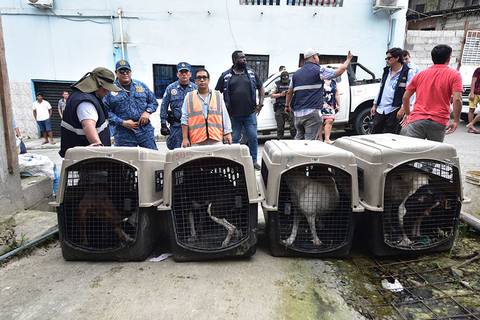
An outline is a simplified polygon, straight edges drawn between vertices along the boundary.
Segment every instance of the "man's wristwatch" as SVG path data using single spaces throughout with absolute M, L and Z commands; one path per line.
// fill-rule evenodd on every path
M 145 111 L 150 114 L 152 114 L 153 113 L 151 109 L 149 108 L 148 107 Z

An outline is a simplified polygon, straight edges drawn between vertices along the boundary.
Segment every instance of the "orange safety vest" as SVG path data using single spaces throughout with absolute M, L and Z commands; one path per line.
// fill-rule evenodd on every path
M 188 127 L 190 143 L 195 144 L 200 143 L 208 139 L 219 141 L 223 141 L 223 112 L 221 102 L 222 97 L 221 97 L 219 92 L 215 90 L 211 92 L 211 97 L 208 108 L 207 119 L 205 119 L 203 112 L 202 102 L 198 94 L 198 90 L 195 90 L 187 94 Z

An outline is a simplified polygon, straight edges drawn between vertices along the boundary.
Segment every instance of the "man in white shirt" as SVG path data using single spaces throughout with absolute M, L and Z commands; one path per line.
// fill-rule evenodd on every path
M 55 144 L 53 137 L 50 118 L 52 114 L 52 108 L 49 102 L 45 100 L 43 95 L 40 91 L 36 95 L 36 100 L 33 104 L 33 114 L 36 121 L 40 129 L 41 134 L 44 138 L 44 142 L 41 144 L 46 144 L 49 142 L 48 138 L 50 138 L 50 143 Z

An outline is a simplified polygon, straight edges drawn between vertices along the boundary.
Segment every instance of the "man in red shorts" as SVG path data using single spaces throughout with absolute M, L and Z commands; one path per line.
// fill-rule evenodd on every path
M 407 87 L 406 91 L 403 97 L 403 108 L 405 116 L 401 123 L 404 127 L 401 132 L 402 135 L 441 142 L 443 142 L 445 134 L 453 133 L 456 129 L 459 121 L 462 105 L 461 95 L 462 91 L 462 80 L 459 72 L 448 67 L 451 58 L 452 48 L 446 45 L 437 45 L 432 49 L 431 54 L 434 65 L 422 71 L 415 76 Z M 416 100 L 412 112 L 410 112 L 410 97 L 416 92 Z M 450 99 L 453 94 L 453 122 L 450 123 Z M 400 111 L 397 116 L 401 117 Z

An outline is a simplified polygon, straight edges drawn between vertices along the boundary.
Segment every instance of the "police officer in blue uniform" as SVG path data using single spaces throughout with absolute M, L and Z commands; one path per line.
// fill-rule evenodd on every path
M 166 144 L 168 149 L 180 148 L 182 144 L 182 130 L 181 125 L 182 107 L 184 99 L 187 93 L 197 89 L 197 87 L 194 83 L 190 81 L 191 75 L 191 65 L 185 62 L 180 62 L 177 66 L 177 74 L 178 80 L 167 86 L 162 99 L 160 116 L 161 122 L 161 134 L 164 136 L 168 136 Z M 170 125 L 170 128 L 167 127 L 167 121 Z
M 104 103 L 108 111 L 109 121 L 115 125 L 115 133 L 114 138 L 115 142 L 115 146 L 138 146 L 157 150 L 154 133 L 154 128 L 151 124 L 149 119 L 150 115 L 156 111 L 158 104 L 153 93 L 145 84 L 140 81 L 131 79 L 131 68 L 129 62 L 125 60 L 121 60 L 116 63 L 116 79 L 115 83 L 118 87 L 122 88 L 122 92 L 112 92 L 104 98 Z

